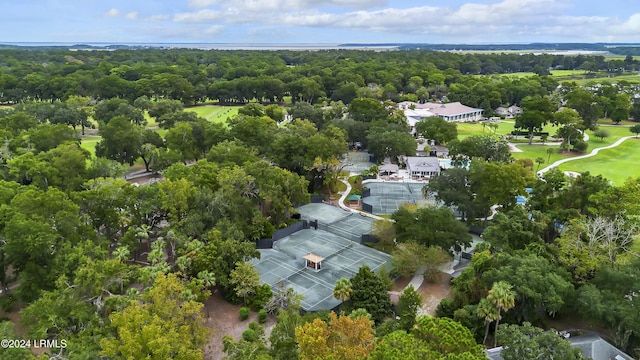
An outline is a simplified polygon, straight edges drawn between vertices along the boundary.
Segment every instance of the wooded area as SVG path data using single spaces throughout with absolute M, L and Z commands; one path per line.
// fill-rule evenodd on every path
M 307 203 L 311 194 L 334 197 L 346 152 L 357 144 L 380 160 L 415 154 L 417 142 L 397 101 L 458 101 L 484 110 L 489 117 L 498 106 L 521 105 L 524 114 L 515 118 L 515 127 L 532 138 L 547 124 L 555 124 L 566 150 L 585 151 L 581 130 L 595 129 L 604 117 L 616 123 L 640 120 L 637 84 L 622 81 L 583 86 L 549 77 L 552 68 L 618 74 L 638 69 L 638 60 L 608 60 L 600 56 L 565 56 L 522 54 L 459 54 L 425 51 L 216 51 L 151 49 L 103 51 L 33 50 L 0 50 L 0 121 L 0 211 L 0 303 L 6 312 L 18 304 L 27 338 L 67 339 L 68 348 L 55 350 L 61 358 L 203 358 L 202 348 L 211 333 L 203 324 L 202 304 L 215 288 L 229 301 L 278 316 L 269 340 L 260 324 L 251 325 L 241 339 L 224 338 L 227 359 L 313 359 L 330 356 L 340 359 L 484 358 L 481 343 L 501 342 L 499 326 L 518 326 L 526 322 L 546 329 L 558 319 L 577 326 L 588 324 L 599 326 L 616 345 L 632 354 L 640 347 L 640 260 L 637 240 L 640 177 L 617 187 L 601 176 L 585 173 L 573 179 L 554 169 L 538 177 L 532 161 L 514 160 L 505 140 L 490 133 L 459 138 L 456 128 L 430 118 L 417 128 L 419 135 L 449 146 L 453 163 L 469 165 L 444 171 L 424 188 L 444 206 L 437 208 L 403 208 L 391 216 L 395 223 L 382 240 L 394 249 L 396 272 L 411 273 L 427 261 L 437 263 L 470 244 L 468 225 L 484 227 L 483 238 L 467 270 L 453 281 L 454 296 L 440 304 L 437 318 L 416 315 L 420 298 L 411 287 L 403 292 L 396 307 L 389 302 L 390 276 L 362 267 L 359 273 L 337 285 L 334 295 L 344 301 L 341 314 L 300 314 L 294 291 L 261 285 L 257 270 L 246 261 L 260 256 L 254 242 L 294 222 L 295 206 Z M 239 107 L 226 122 L 210 122 L 188 109 L 202 103 Z M 134 166 L 162 175 L 162 181 L 137 187 L 123 178 Z M 0 353 L 8 358 L 33 358 L 27 350 Z M 99 134 L 94 154 L 82 146 L 84 140 Z M 517 72 L 539 73 L 525 77 L 497 76 Z M 492 220 L 486 219 L 495 204 L 501 208 Z M 18 336 L 3 322 L 3 335 Z M 524 206 L 517 204 L 516 195 L 529 197 Z

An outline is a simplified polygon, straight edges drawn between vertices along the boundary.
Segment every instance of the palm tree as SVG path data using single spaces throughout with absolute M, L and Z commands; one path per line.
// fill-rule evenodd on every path
M 484 339 L 482 344 L 485 344 L 488 336 L 490 324 L 498 319 L 498 310 L 486 297 L 479 302 L 477 309 L 477 313 L 478 317 L 483 318 L 485 321 L 486 326 Z
M 497 334 L 500 318 L 501 320 L 501 310 L 507 311 L 515 306 L 515 299 L 516 293 L 512 290 L 512 286 L 508 283 L 503 281 L 498 282 L 494 283 L 491 289 L 488 294 L 487 299 L 497 308 L 498 314 L 496 321 L 495 330 L 496 335 Z M 494 347 L 498 346 L 497 345 L 497 335 L 494 342 Z
M 555 148 L 550 147 L 550 148 L 547 149 L 546 152 L 548 155 L 547 163 L 549 163 L 550 159 L 550 156 L 556 152 Z
M 349 279 L 345 278 L 340 278 L 336 283 L 333 292 L 333 296 L 337 299 L 343 302 L 349 299 L 353 293 L 352 285 Z
M 544 163 L 545 162 L 543 158 L 541 157 L 539 157 L 535 159 L 535 162 L 538 164 L 536 169 L 536 173 L 538 172 L 540 165 Z
M 114 258 L 115 258 L 121 262 L 125 262 L 129 259 L 130 252 L 128 248 L 124 246 L 120 246 L 114 250 L 113 254 Z

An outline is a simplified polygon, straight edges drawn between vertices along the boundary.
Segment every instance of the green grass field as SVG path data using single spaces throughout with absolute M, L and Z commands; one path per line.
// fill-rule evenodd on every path
M 216 106 L 207 105 L 203 106 L 200 106 L 185 108 L 185 111 L 189 111 L 194 112 L 199 116 L 209 121 L 216 123 L 221 123 L 226 124 L 227 120 L 237 115 L 239 107 L 233 106 Z
M 589 171 L 593 174 L 603 175 L 617 185 L 622 184 L 627 177 L 640 177 L 640 168 L 636 164 L 640 163 L 640 141 L 628 140 L 618 147 L 602 151 L 594 157 L 565 164 L 559 167 L 564 171 L 573 171 L 580 172 Z M 576 157 L 583 154 L 571 152 L 559 152 L 559 145 L 542 145 L 538 144 L 528 145 L 525 136 L 517 138 L 524 143 L 517 142 L 517 148 L 523 152 L 512 152 L 512 156 L 516 159 L 529 159 L 534 161 L 534 171 L 537 167 L 536 159 L 541 157 L 545 161 L 539 168 L 543 168 L 559 160 L 569 157 Z M 604 147 L 613 144 L 622 137 L 634 135 L 629 131 L 629 126 L 619 125 L 615 126 L 601 126 L 600 128 L 608 131 L 610 136 L 601 140 L 595 137 L 593 131 L 587 131 L 589 137 L 587 153 L 596 148 Z M 458 123 L 458 130 L 459 138 L 462 139 L 472 135 L 480 135 L 484 132 L 482 125 L 478 123 Z M 497 134 L 509 134 L 514 128 L 514 121 L 498 122 Z M 548 124 L 543 129 L 553 135 L 557 132 L 557 127 Z M 546 151 L 551 148 L 556 151 L 550 156 Z M 488 134 L 488 129 L 485 128 L 484 133 Z
M 561 165 L 559 169 L 563 171 L 570 171 L 583 172 L 588 171 L 592 174 L 598 174 L 612 181 L 614 185 L 622 185 L 628 177 L 636 177 L 640 176 L 640 169 L 637 164 L 640 163 L 640 139 L 629 139 L 617 147 L 600 151 L 596 156 L 585 159 L 578 160 Z
M 101 139 L 102 138 L 98 136 L 92 137 L 87 137 L 81 138 L 81 148 L 86 150 L 90 153 L 92 157 L 95 156 L 95 149 L 97 144 Z
M 622 75 L 618 76 L 611 76 L 613 77 L 606 76 L 589 78 L 575 79 L 570 80 L 575 81 L 577 85 L 581 86 L 591 84 L 591 83 L 595 84 L 603 82 L 607 82 L 614 83 L 624 80 L 630 83 L 636 83 L 636 84 L 640 83 L 640 75 Z
M 513 158 L 518 159 L 529 159 L 533 161 L 536 167 L 535 161 L 538 157 L 544 159 L 544 163 L 542 164 L 540 168 L 543 168 L 557 161 L 569 157 L 573 157 L 578 155 L 574 153 L 558 153 L 559 147 L 558 145 L 544 145 L 534 144 L 530 145 L 526 144 L 518 144 L 517 148 L 523 151 L 521 152 L 512 152 Z M 550 155 L 550 159 L 548 162 L 549 156 L 546 150 L 550 149 L 554 149 L 554 153 Z
M 604 129 L 610 133 L 609 137 L 603 139 L 602 141 L 594 136 L 594 132 L 590 130 L 586 131 L 589 136 L 589 147 L 588 151 L 589 151 L 595 148 L 606 146 L 612 144 L 622 137 L 634 135 L 630 132 L 628 127 L 618 126 L 601 126 L 600 129 Z
M 561 77 L 577 75 L 583 75 L 585 74 L 584 70 L 551 70 L 551 76 L 556 77 Z
M 481 135 L 483 132 L 483 128 L 482 124 L 478 123 L 457 123 L 457 130 L 459 139 L 463 139 L 469 136 L 474 135 Z M 485 128 L 483 133 L 488 134 L 489 133 L 489 129 Z

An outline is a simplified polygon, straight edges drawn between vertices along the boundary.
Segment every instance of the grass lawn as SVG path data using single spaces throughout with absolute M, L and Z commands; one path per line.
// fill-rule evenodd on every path
M 606 81 L 611 83 L 615 83 L 619 81 L 624 80 L 630 83 L 640 83 L 640 75 L 622 75 L 618 76 L 606 77 L 608 76 L 590 78 L 576 79 L 571 81 L 575 81 L 577 85 L 588 85 L 588 84 L 605 82 Z
M 186 107 L 185 111 L 190 111 L 194 112 L 199 116 L 209 121 L 216 123 L 222 123 L 226 124 L 228 119 L 235 116 L 238 112 L 239 107 L 235 106 L 215 106 L 207 105 L 205 106 L 198 106 L 187 108 Z
M 498 134 L 506 135 L 510 134 L 514 129 L 515 121 L 503 121 L 497 123 L 498 127 L 496 130 Z M 558 127 L 554 126 L 550 124 L 546 124 L 543 129 L 543 132 L 548 132 L 550 137 L 556 134 Z M 528 139 L 527 136 L 519 136 L 518 139 Z M 533 141 L 539 141 L 535 137 Z
M 584 75 L 586 71 L 582 70 L 551 70 L 551 76 L 556 77 L 570 76 L 577 75 Z
M 501 77 L 520 78 L 523 78 L 533 76 L 537 75 L 536 74 L 532 72 L 518 72 L 514 73 L 500 74 Z
M 95 157 L 95 149 L 97 144 L 101 139 L 101 137 L 97 136 L 93 137 L 85 137 L 81 138 L 81 148 L 82 148 L 88 151 L 91 155 L 91 157 Z
M 604 126 L 600 128 L 606 130 L 610 133 L 610 137 L 604 138 L 601 142 L 600 138 L 596 138 L 593 131 L 587 129 L 587 133 L 589 136 L 589 147 L 587 151 L 590 151 L 596 148 L 610 145 L 614 143 L 622 137 L 634 135 L 630 132 L 628 127 L 619 126 Z
M 575 161 L 564 164 L 559 167 L 561 171 L 570 171 L 583 172 L 588 171 L 592 174 L 600 175 L 612 181 L 614 185 L 622 185 L 628 177 L 640 177 L 640 169 L 637 165 L 640 161 L 640 139 L 628 139 L 619 146 L 614 148 L 600 151 L 597 156 L 585 159 Z
M 479 123 L 457 123 L 458 139 L 463 139 L 469 136 L 475 135 L 479 135 L 483 133 L 483 126 Z M 485 129 L 484 131 L 489 134 L 489 129 Z
M 511 152 L 513 158 L 518 159 L 531 159 L 534 163 L 534 167 L 537 167 L 535 160 L 539 157 L 545 161 L 539 168 L 543 168 L 557 161 L 565 158 L 570 157 L 578 156 L 580 154 L 572 153 L 558 153 L 559 146 L 553 145 L 539 145 L 535 144 L 531 145 L 525 144 L 518 144 L 517 148 L 523 151 L 521 152 Z M 548 163 L 549 155 L 546 151 L 551 148 L 555 150 L 553 154 L 551 154 L 550 160 Z

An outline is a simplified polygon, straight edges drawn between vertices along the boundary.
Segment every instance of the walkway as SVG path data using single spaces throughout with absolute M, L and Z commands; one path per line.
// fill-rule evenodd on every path
M 338 201 L 339 207 L 344 210 L 359 214 L 362 216 L 366 216 L 378 220 L 385 220 L 394 221 L 392 220 L 386 219 L 379 216 L 362 211 L 350 208 L 344 204 L 345 199 L 348 197 L 352 189 L 352 187 L 348 180 L 340 177 L 340 181 L 347 186 L 346 191 L 341 192 L 341 196 Z
M 583 159 L 595 156 L 602 150 L 614 148 L 618 146 L 623 142 L 627 140 L 636 137 L 634 136 L 627 136 L 621 138 L 613 144 L 603 147 L 593 149 L 590 153 L 585 155 L 564 159 L 559 160 L 537 172 L 539 176 L 550 170 L 570 161 L 574 161 Z

